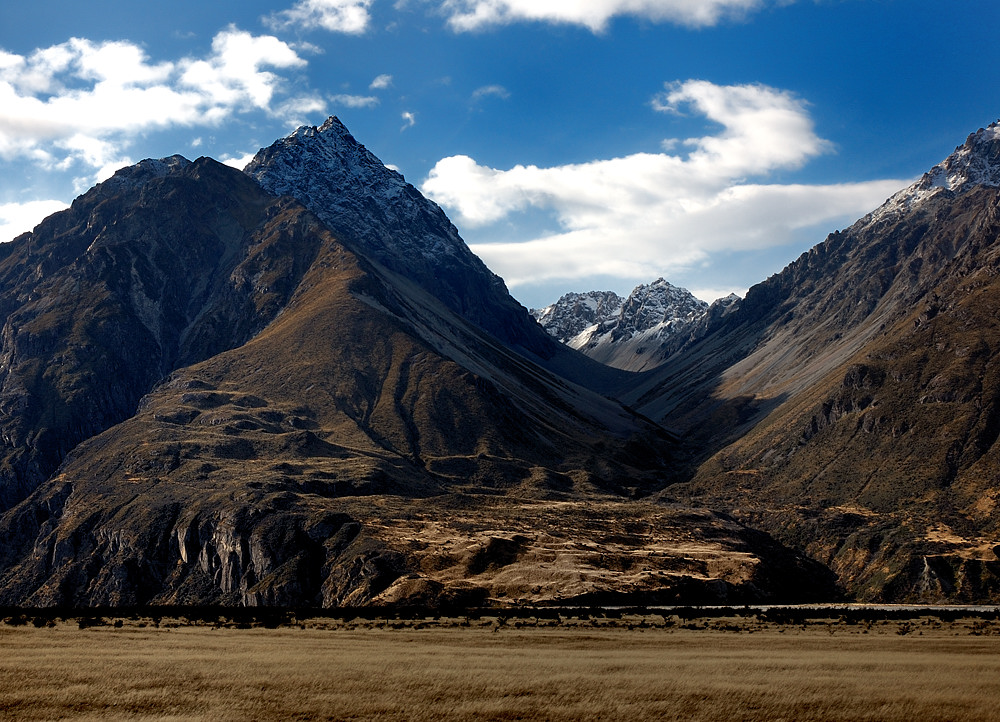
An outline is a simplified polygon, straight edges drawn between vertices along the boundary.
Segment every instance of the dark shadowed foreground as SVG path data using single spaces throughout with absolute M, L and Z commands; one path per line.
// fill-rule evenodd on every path
M 666 615 L 636 617 L 518 620 L 485 617 L 469 620 L 315 620 L 275 629 L 215 627 L 166 621 L 104 620 L 104 627 L 63 621 L 38 628 L 30 624 L 0 626 L 0 716 L 5 719 L 254 720 L 301 719 L 456 719 L 923 720 L 993 720 L 1000 701 L 1000 623 L 981 619 L 792 620 L 766 616 L 693 619 Z

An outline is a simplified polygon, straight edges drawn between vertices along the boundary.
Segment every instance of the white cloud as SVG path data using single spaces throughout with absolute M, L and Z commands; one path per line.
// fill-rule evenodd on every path
M 902 179 L 838 185 L 783 185 L 747 182 L 746 178 L 764 177 L 773 170 L 796 168 L 831 147 L 815 133 L 804 103 L 786 92 L 763 86 L 718 86 L 701 80 L 670 85 L 653 103 L 659 111 L 693 112 L 723 126 L 718 133 L 681 142 L 688 154 L 648 153 L 550 168 L 519 165 L 504 171 L 483 166 L 466 156 L 453 156 L 437 162 L 421 189 L 455 216 L 458 223 L 470 229 L 496 223 L 533 208 L 554 213 L 560 229 L 525 242 L 475 244 L 472 249 L 512 286 L 548 280 L 582 278 L 599 273 L 626 278 L 669 277 L 710 260 L 714 253 L 763 249 L 793 242 L 797 232 L 839 219 L 859 217 L 906 184 Z
M 317 29 L 350 34 L 360 34 L 366 31 L 371 19 L 368 9 L 374 0 L 301 0 L 291 8 L 265 18 L 265 23 L 274 28 L 283 28 L 294 26 L 310 29 Z
M 686 82 L 667 84 L 667 89 L 652 100 L 652 106 L 660 112 L 682 113 L 687 106 L 697 114 L 724 125 L 722 134 L 684 141 L 692 150 L 686 165 L 705 178 L 732 178 L 747 174 L 757 174 L 779 169 L 798 168 L 810 158 L 830 150 L 830 144 L 816 135 L 804 102 L 787 92 L 762 85 L 719 86 L 704 80 L 691 80 Z
M 405 123 L 401 130 L 405 130 L 409 128 L 414 126 L 416 122 L 416 117 L 414 113 L 409 111 L 404 111 L 401 116 Z
M 40 200 L 23 203 L 14 203 L 0 204 L 0 242 L 8 242 L 17 236 L 32 229 L 46 217 L 68 207 L 66 203 L 56 200 Z
M 370 84 L 368 89 L 376 90 L 390 88 L 393 82 L 393 76 L 388 74 L 379 74 Z
M 364 96 L 345 94 L 338 94 L 330 97 L 331 102 L 337 105 L 353 108 L 360 108 L 373 107 L 379 103 L 379 98 L 372 96 Z
M 211 97 L 221 113 L 247 107 L 262 109 L 268 108 L 278 85 L 278 75 L 261 69 L 266 66 L 283 69 L 306 66 L 306 62 L 286 43 L 272 36 L 254 36 L 231 27 L 215 36 L 212 44 L 213 54 L 205 60 L 184 60 L 180 65 L 184 68 L 179 85 L 197 90 L 203 97 Z
M 287 80 L 273 71 L 303 68 L 307 63 L 287 44 L 273 36 L 255 36 L 231 26 L 214 36 L 211 52 L 205 58 L 185 58 L 171 62 L 152 63 L 140 46 L 125 41 L 99 42 L 78 38 L 22 56 L 0 53 L 0 158 L 24 157 L 46 167 L 65 169 L 76 163 L 105 172 L 129 161 L 124 152 L 138 134 L 179 126 L 216 126 L 236 113 L 253 110 L 279 115 L 322 108 L 322 102 L 312 96 L 301 95 L 276 102 Z
M 768 0 L 442 0 L 441 7 L 447 16 L 449 25 L 456 31 L 469 31 L 482 29 L 489 26 L 524 21 L 535 21 L 583 25 L 595 32 L 603 31 L 612 17 L 627 15 L 659 22 L 667 22 L 690 27 L 712 26 L 727 18 L 738 18 L 765 5 Z

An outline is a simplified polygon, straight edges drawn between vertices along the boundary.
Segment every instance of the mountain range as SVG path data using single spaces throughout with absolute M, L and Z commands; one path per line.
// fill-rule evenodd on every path
M 611 291 L 600 291 L 566 294 L 555 303 L 542 309 L 532 309 L 531 314 L 548 333 L 565 344 L 606 365 L 630 371 L 642 371 L 654 368 L 663 362 L 669 349 L 680 339 L 697 334 L 708 318 L 723 314 L 739 300 L 735 293 L 717 300 L 711 306 L 697 298 L 684 288 L 678 288 L 661 278 L 649 284 L 640 284 L 624 299 Z
M 1000 127 L 984 127 L 914 185 L 739 298 L 707 305 L 661 279 L 622 298 L 606 292 L 566 297 L 532 317 L 468 248 L 444 213 L 331 119 L 319 127 L 304 127 L 259 152 L 243 173 L 206 158 L 148 160 L 124 169 L 0 251 L 0 604 L 273 604 L 277 605 L 672 603 L 837 600 L 996 600 L 1000 595 L 996 518 L 1000 385 L 996 369 Z

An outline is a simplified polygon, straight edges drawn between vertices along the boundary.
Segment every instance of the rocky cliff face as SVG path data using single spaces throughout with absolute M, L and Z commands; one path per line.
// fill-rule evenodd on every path
M 176 157 L 162 161 L 147 161 L 124 171 L 77 199 L 71 208 L 46 220 L 36 230 L 0 247 L 0 450 L 0 509 L 11 507 L 51 473 L 74 445 L 133 414 L 140 398 L 171 370 L 239 345 L 261 330 L 280 310 L 316 248 L 296 246 L 293 239 L 262 235 L 269 214 L 279 213 L 280 204 L 263 197 L 252 181 L 229 177 L 223 186 L 220 166 L 208 160 L 193 164 Z
M 567 293 L 555 303 L 541 309 L 532 309 L 530 313 L 549 334 L 563 343 L 571 344 L 576 337 L 598 326 L 613 322 L 620 316 L 624 299 L 612 291 L 592 291 L 584 293 Z

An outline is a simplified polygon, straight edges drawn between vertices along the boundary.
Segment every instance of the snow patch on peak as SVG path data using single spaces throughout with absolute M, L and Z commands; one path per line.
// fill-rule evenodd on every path
M 124 190 L 138 188 L 150 180 L 164 177 L 191 164 L 191 160 L 176 154 L 168 157 L 157 159 L 145 159 L 134 165 L 119 169 L 113 176 L 97 186 L 105 192 L 120 192 Z
M 257 153 L 243 171 L 274 195 L 289 195 L 297 199 L 337 233 L 362 242 L 366 250 L 391 267 L 405 266 L 417 257 L 429 263 L 443 255 L 458 256 L 472 255 L 457 231 L 437 205 L 425 198 L 396 171 L 385 166 L 382 161 L 356 140 L 338 118 L 331 116 L 320 127 L 304 126 Z
M 507 343 L 547 358 L 554 343 L 528 318 L 526 310 L 511 298 L 504 283 L 469 249 L 444 211 L 356 140 L 339 119 L 332 115 L 320 127 L 305 126 L 259 151 L 243 171 L 271 194 L 291 196 L 314 213 L 339 239 L 353 251 L 410 280 L 442 302 L 445 306 Z
M 916 182 L 890 197 L 882 206 L 863 218 L 860 223 L 867 224 L 898 216 L 914 209 L 927 199 L 943 192 L 959 193 L 974 186 L 1000 187 L 1000 120 L 969 135 L 965 142 L 944 160 L 930 169 Z
M 337 116 L 331 116 L 318 128 L 318 132 L 322 134 L 333 133 L 349 138 L 352 142 L 356 142 L 351 134 L 346 127 Z
M 655 330 L 657 336 L 667 335 L 678 329 L 700 319 L 708 309 L 708 304 L 692 295 L 688 290 L 672 285 L 661 277 L 650 284 L 636 286 L 623 305 L 620 322 L 614 331 L 615 340 Z

